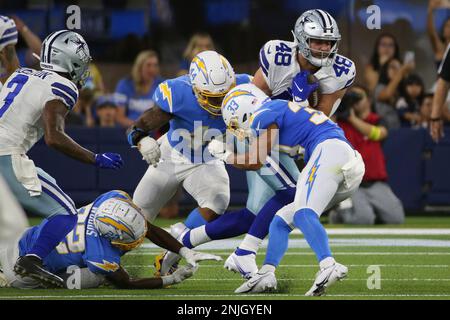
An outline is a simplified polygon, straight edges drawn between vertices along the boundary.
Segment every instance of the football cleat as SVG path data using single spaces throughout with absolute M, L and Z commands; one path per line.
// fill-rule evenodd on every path
M 335 262 L 334 264 L 326 268 L 321 269 L 316 275 L 314 283 L 308 292 L 306 292 L 305 296 L 320 296 L 324 294 L 326 289 L 332 285 L 337 281 L 344 279 L 347 275 L 348 271 L 347 267 L 341 264 Z
M 268 292 L 273 291 L 277 289 L 277 281 L 274 272 L 260 273 L 258 272 L 241 286 L 235 290 L 235 293 L 257 293 Z
M 179 261 L 181 260 L 181 256 L 173 252 L 167 250 L 155 257 L 155 261 L 154 265 L 156 270 L 155 276 L 163 276 L 171 274 L 177 270 Z M 173 237 L 182 243 L 183 236 L 187 233 L 190 229 L 185 226 L 184 223 L 180 222 L 175 224 L 171 226 L 171 230 L 170 232 Z
M 14 267 L 14 272 L 22 277 L 29 277 L 39 282 L 43 287 L 48 288 L 64 288 L 64 283 L 63 279 L 56 275 L 44 269 L 42 261 L 39 257 L 31 255 L 27 255 L 25 256 L 19 257 Z
M 258 272 L 258 268 L 256 262 L 256 254 L 238 255 L 234 252 L 227 258 L 224 264 L 224 268 L 228 270 L 236 273 L 240 273 L 242 277 L 249 280 L 252 276 Z

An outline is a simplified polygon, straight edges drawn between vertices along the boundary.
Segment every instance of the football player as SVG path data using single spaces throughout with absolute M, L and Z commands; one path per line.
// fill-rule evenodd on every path
M 255 136 L 247 154 L 235 154 L 229 151 L 223 151 L 223 146 L 220 142 L 212 141 L 208 147 L 211 153 L 231 164 L 244 163 L 236 167 L 254 171 L 256 164 L 247 162 L 250 154 L 257 154 L 256 168 L 261 167 L 270 151 L 278 144 L 294 150 L 304 150 L 304 158 L 306 165 L 298 179 L 295 200 L 277 213 L 270 225 L 269 242 L 265 261 L 263 266 L 254 276 L 235 291 L 236 293 L 261 292 L 276 287 L 275 269 L 279 264 L 288 246 L 288 236 L 294 227 L 299 228 L 310 246 L 315 253 L 320 266 L 320 270 L 311 288 L 305 295 L 321 295 L 327 287 L 346 276 L 347 267 L 335 261 L 331 253 L 326 232 L 318 219 L 326 209 L 349 197 L 358 188 L 364 174 L 364 164 L 361 156 L 350 144 L 345 137 L 343 131 L 322 112 L 307 107 L 306 99 L 302 99 L 306 104 L 301 105 L 286 100 L 270 99 L 258 88 L 251 83 L 233 88 L 225 98 L 222 113 L 225 122 L 234 134 L 249 135 L 251 131 Z M 302 72 L 303 82 L 298 83 L 304 87 L 307 81 L 306 72 Z
M 309 71 L 318 81 L 318 102 L 315 107 L 329 117 L 334 113 L 347 89 L 353 83 L 355 76 L 355 65 L 350 59 L 337 54 L 339 42 L 341 38 L 337 23 L 329 13 L 318 9 L 304 12 L 297 20 L 294 29 L 294 42 L 277 40 L 271 40 L 262 47 L 259 57 L 260 67 L 255 74 L 252 82 L 269 96 L 275 99 L 280 98 L 299 102 L 317 89 L 317 83 L 310 85 L 304 82 L 300 84 L 305 75 L 302 71 Z M 249 194 L 246 207 L 235 213 L 237 220 L 242 221 L 241 225 L 247 234 L 242 242 L 235 251 L 225 262 L 225 268 L 239 273 L 246 278 L 257 272 L 256 259 L 256 253 L 262 241 L 267 234 L 269 225 L 276 211 L 288 203 L 292 202 L 296 184 L 300 173 L 293 159 L 288 156 L 292 150 L 281 147 L 278 159 L 267 158 L 273 165 L 271 169 L 275 171 L 275 176 L 264 175 L 261 171 L 247 171 L 247 181 L 249 188 Z M 188 231 L 184 225 L 176 225 L 173 229 L 172 235 L 184 240 L 185 245 L 189 245 L 189 239 L 197 245 L 207 241 L 203 227 Z M 195 221 L 199 220 L 193 218 L 194 213 L 188 218 Z M 265 167 L 271 164 L 266 162 Z M 163 267 L 167 264 L 164 260 Z
M 7 78 L 19 67 L 19 61 L 16 54 L 15 47 L 17 43 L 18 39 L 18 34 L 15 23 L 13 20 L 8 17 L 0 15 L 0 91 Z
M 62 286 L 62 279 L 47 271 L 43 266 L 42 262 L 48 255 L 77 223 L 76 210 L 74 203 L 70 197 L 61 190 L 54 179 L 40 168 L 36 168 L 33 162 L 26 154 L 36 142 L 44 136 L 47 145 L 72 158 L 101 168 L 118 169 L 123 165 L 120 155 L 113 153 L 94 153 L 84 148 L 71 139 L 64 131 L 65 117 L 75 104 L 78 98 L 78 90 L 86 79 L 90 56 L 87 44 L 80 35 L 72 31 L 60 30 L 49 35 L 43 42 L 40 57 L 41 70 L 22 68 L 16 70 L 7 80 L 0 92 L 0 171 L 12 192 L 24 208 L 31 212 L 50 217 L 42 229 L 32 248 L 26 254 L 18 259 L 15 268 L 16 273 L 33 278 L 46 286 Z
M 221 115 L 221 103 L 226 93 L 237 84 L 247 83 L 251 80 L 249 75 L 241 74 L 235 75 L 232 67 L 226 58 L 214 51 L 204 51 L 195 56 L 191 62 L 189 74 L 161 83 L 153 96 L 156 105 L 145 112 L 136 122 L 129 132 L 128 141 L 133 146 L 137 146 L 146 161 L 151 164 L 135 190 L 133 200 L 143 211 L 149 221 L 153 221 L 160 210 L 175 193 L 180 185 L 197 201 L 202 216 L 208 221 L 214 220 L 225 212 L 229 202 L 229 178 L 223 163 L 206 156 L 206 145 L 214 135 L 221 135 L 227 131 Z M 156 141 L 148 135 L 152 131 L 167 123 L 171 124 L 169 132 Z
M 217 256 L 193 251 L 184 247 L 168 233 L 162 229 L 147 222 L 137 206 L 131 200 L 129 195 L 119 190 L 114 190 L 101 195 L 90 204 L 78 210 L 78 220 L 76 225 L 65 238 L 44 260 L 44 266 L 50 271 L 65 279 L 65 287 L 71 289 L 83 289 L 97 287 L 106 281 L 121 289 L 156 289 L 178 283 L 193 275 L 197 267 L 197 262 L 204 260 L 221 260 Z M 121 264 L 121 257 L 129 251 L 137 249 L 146 237 L 161 247 L 180 253 L 186 259 L 187 265 L 179 269 L 172 275 L 154 278 L 132 279 Z M 25 256 L 35 244 L 36 240 L 48 221 L 44 220 L 40 225 L 30 228 L 22 234 L 19 240 L 1 253 L 2 263 L 7 286 L 26 289 L 42 287 L 42 284 L 31 278 L 21 276 L 13 271 L 13 265 L 18 256 Z

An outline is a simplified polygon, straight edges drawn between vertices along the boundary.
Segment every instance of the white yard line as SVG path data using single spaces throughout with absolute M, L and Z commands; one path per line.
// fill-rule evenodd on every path
M 353 256 L 380 255 L 385 256 L 383 255 L 390 256 L 405 255 L 410 256 L 408 255 L 415 256 L 415 255 L 422 256 L 420 255 L 429 256 L 433 256 L 450 255 L 450 252 L 336 252 L 336 251 L 332 253 L 336 256 L 348 256 L 346 255 Z M 147 251 L 133 252 L 127 253 L 127 256 L 136 255 L 153 255 L 161 253 L 161 250 L 157 251 Z M 312 252 L 289 252 L 289 251 L 284 254 L 290 256 L 297 256 L 297 255 L 301 256 L 316 255 Z M 222 251 L 220 252 L 214 252 L 214 254 L 227 256 L 233 252 L 227 251 Z M 265 254 L 265 251 L 259 251 L 258 254 Z M 209 249 L 212 250 L 218 250 L 216 249 Z
M 379 267 L 390 268 L 449 268 L 450 265 L 410 265 L 394 264 L 390 265 L 384 264 L 375 264 Z M 319 266 L 316 264 L 282 264 L 278 267 L 300 268 L 309 267 L 316 268 Z M 126 265 L 125 263 L 124 267 L 129 268 L 154 268 L 154 265 Z M 362 267 L 366 268 L 370 266 L 374 266 L 374 264 L 346 264 L 347 267 Z M 217 264 L 211 265 L 199 265 L 200 268 L 223 268 L 222 264 L 215 265 Z
M 159 298 L 163 297 L 170 298 L 206 298 L 233 297 L 237 299 L 247 297 L 306 297 L 302 294 L 277 294 L 246 294 L 242 295 L 232 294 L 216 294 L 218 295 L 210 294 L 169 294 L 123 295 L 114 294 L 108 295 L 35 295 L 7 296 L 0 296 L 0 299 L 47 299 L 51 298 L 72 299 L 80 298 L 81 299 L 88 298 L 92 299 L 99 298 L 131 298 L 135 299 L 146 298 Z M 376 298 L 385 297 L 391 297 L 393 298 L 398 297 L 450 297 L 450 294 L 328 294 L 324 297 L 372 297 Z M 270 303 L 268 300 L 266 303 Z

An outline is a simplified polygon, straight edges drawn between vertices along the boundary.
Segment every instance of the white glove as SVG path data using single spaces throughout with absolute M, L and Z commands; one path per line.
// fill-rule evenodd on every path
M 214 156 L 216 158 L 225 162 L 226 162 L 227 158 L 233 153 L 226 149 L 226 144 L 218 140 L 214 139 L 209 143 L 207 147 L 210 154 Z
M 183 266 L 177 269 L 175 272 L 170 275 L 161 277 L 163 283 L 163 287 L 165 287 L 173 284 L 177 284 L 183 281 L 188 278 L 192 277 L 197 270 L 198 270 L 198 266 L 194 266 L 188 265 L 187 266 Z
M 223 259 L 219 256 L 213 255 L 211 254 L 198 252 L 185 247 L 184 247 L 180 249 L 179 254 L 181 256 L 185 259 L 189 266 L 190 265 L 196 267 L 198 262 L 206 260 L 211 260 L 220 261 Z
M 155 167 L 157 167 L 157 163 L 159 162 L 161 156 L 161 152 L 158 144 L 156 140 L 152 138 L 147 136 L 147 137 L 142 138 L 139 142 L 137 146 L 142 155 L 144 160 L 149 164 L 151 164 Z

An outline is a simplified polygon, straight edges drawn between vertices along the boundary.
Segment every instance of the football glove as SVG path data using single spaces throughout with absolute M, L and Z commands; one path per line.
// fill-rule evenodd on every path
M 309 71 L 301 71 L 293 78 L 292 85 L 292 93 L 293 101 L 299 104 L 299 105 L 307 107 L 309 105 L 308 98 L 312 92 L 318 89 L 319 83 L 317 82 L 309 83 L 308 80 Z
M 233 153 L 226 149 L 226 145 L 222 142 L 218 140 L 214 139 L 209 143 L 207 147 L 210 154 L 216 158 L 225 162 L 226 162 L 227 158 Z
M 161 157 L 161 153 L 159 145 L 156 140 L 150 137 L 146 136 L 139 141 L 137 145 L 138 148 L 143 157 L 143 158 L 147 163 L 152 165 L 156 167 Z
M 202 253 L 186 248 L 188 247 L 184 247 L 180 249 L 179 254 L 181 256 L 185 259 L 189 266 L 190 265 L 196 267 L 198 262 L 206 260 L 210 260 L 221 261 L 222 259 L 221 257 L 214 255 L 206 253 Z
M 183 266 L 179 268 L 173 273 L 167 276 L 162 276 L 161 278 L 163 283 L 163 287 L 169 286 L 170 285 L 177 284 L 183 281 L 188 278 L 192 277 L 197 270 L 198 270 L 198 266 L 192 267 L 194 266 L 188 265 L 187 266 Z
M 120 169 L 123 165 L 124 163 L 120 155 L 121 154 L 113 153 L 100 153 L 95 155 L 95 165 L 100 168 L 114 169 L 115 170 Z

